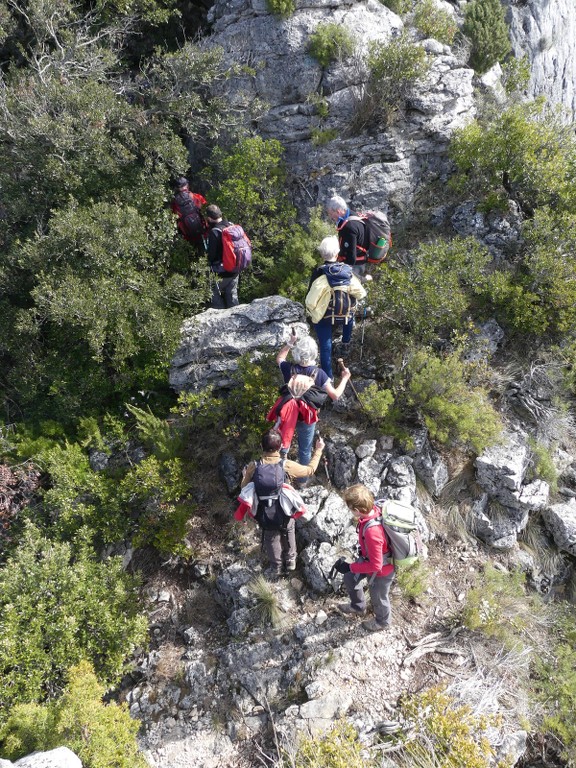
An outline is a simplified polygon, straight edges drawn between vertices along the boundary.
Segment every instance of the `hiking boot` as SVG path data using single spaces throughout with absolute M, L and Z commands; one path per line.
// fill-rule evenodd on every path
M 361 616 L 365 614 L 365 610 L 357 610 L 353 608 L 350 604 L 340 604 L 336 606 L 336 607 L 339 612 L 344 615 L 349 616 Z
M 372 619 L 367 621 L 363 621 L 361 624 L 362 628 L 370 632 L 374 632 L 379 631 L 388 630 L 390 626 L 388 623 L 384 624 L 381 624 L 374 619 Z
M 275 581 L 280 577 L 282 572 L 280 567 L 276 566 L 269 566 L 264 570 L 263 574 L 265 578 L 271 581 Z
M 297 570 L 296 569 L 296 560 L 287 560 L 285 564 L 285 568 L 288 572 Z

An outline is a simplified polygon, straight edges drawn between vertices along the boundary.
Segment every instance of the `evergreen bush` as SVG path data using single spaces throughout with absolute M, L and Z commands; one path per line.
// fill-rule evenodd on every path
M 291 16 L 294 12 L 296 7 L 294 0 L 266 0 L 268 8 L 270 12 L 282 18 Z
M 351 55 L 354 49 L 354 41 L 348 29 L 340 24 L 330 22 L 318 24 L 318 28 L 311 34 L 308 47 L 309 54 L 324 68 L 337 61 Z
M 429 431 L 431 437 L 444 444 L 466 447 L 478 454 L 486 447 L 496 442 L 502 430 L 502 423 L 482 388 L 470 386 L 470 366 L 463 362 L 458 349 L 440 358 L 426 348 L 413 352 L 407 366 L 406 398 L 409 405 L 414 406 Z
M 325 734 L 310 738 L 305 738 L 300 742 L 295 756 L 285 759 L 284 764 L 287 768 L 292 765 L 296 768 L 367 768 L 361 753 L 362 747 L 355 729 L 347 722 L 343 720 L 336 723 L 332 729 Z
M 465 6 L 463 32 L 471 41 L 470 65 L 480 74 L 485 72 L 498 62 L 503 61 L 511 48 L 504 9 L 500 0 L 472 0 Z
M 422 47 L 413 44 L 406 32 L 392 39 L 386 46 L 376 41 L 370 42 L 367 61 L 369 73 L 365 91 L 356 111 L 351 130 L 359 131 L 365 128 L 384 127 L 394 121 L 404 107 L 406 98 L 414 84 L 426 75 L 429 65 L 426 54 Z
M 446 45 L 452 45 L 458 28 L 454 18 L 452 14 L 438 6 L 434 0 L 420 0 L 417 5 L 414 14 L 413 21 L 414 25 L 423 36 L 427 38 L 433 38 Z
M 126 660 L 134 648 L 145 641 L 147 626 L 145 618 L 139 614 L 135 580 L 123 571 L 121 557 L 100 561 L 91 553 L 79 533 L 73 545 L 47 540 L 34 525 L 28 524 L 20 542 L 0 572 L 0 722 L 7 718 L 12 706 L 25 703 L 37 703 L 57 697 L 63 689 L 67 668 L 86 659 L 93 664 L 100 679 L 108 684 L 118 682 L 123 673 Z
M 67 672 L 68 682 L 61 697 L 53 702 L 43 705 L 35 704 L 20 704 L 13 707 L 5 725 L 0 731 L 0 742 L 3 746 L 3 754 L 11 760 L 16 760 L 35 751 L 46 751 L 61 746 L 67 746 L 79 757 L 84 768 L 145 768 L 148 764 L 139 750 L 136 738 L 140 722 L 131 719 L 126 704 L 104 703 L 105 687 L 99 683 L 92 667 L 87 661 L 81 661 L 78 665 L 71 667 Z

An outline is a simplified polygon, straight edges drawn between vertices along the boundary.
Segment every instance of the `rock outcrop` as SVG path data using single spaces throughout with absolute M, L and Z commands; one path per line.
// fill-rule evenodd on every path
M 13 763 L 7 760 L 0 759 L 0 768 L 82 768 L 82 762 L 71 750 L 66 747 L 59 747 L 53 750 L 42 752 L 36 752 L 20 759 Z

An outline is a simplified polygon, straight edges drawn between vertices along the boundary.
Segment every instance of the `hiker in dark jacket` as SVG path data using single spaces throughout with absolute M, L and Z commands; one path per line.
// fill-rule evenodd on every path
M 223 247 L 222 242 L 222 230 L 230 225 L 230 222 L 223 218 L 220 208 L 215 205 L 208 205 L 205 213 L 209 228 L 207 257 L 211 271 L 216 275 L 212 289 L 212 300 L 211 307 L 219 309 L 230 308 L 239 304 L 238 293 L 239 274 L 224 271 L 222 264 Z
M 394 576 L 394 566 L 391 560 L 391 551 L 384 528 L 379 524 L 366 527 L 370 521 L 380 516 L 381 511 L 374 503 L 374 497 L 370 490 L 363 485 L 357 484 L 345 490 L 342 496 L 357 523 L 360 557 L 350 564 L 341 557 L 333 566 L 344 578 L 344 585 L 350 598 L 350 603 L 339 605 L 338 610 L 346 616 L 362 616 L 366 611 L 366 604 L 362 580 L 367 578 L 372 607 L 375 615 L 374 619 L 362 622 L 362 627 L 371 632 L 385 630 L 389 627 L 391 614 L 389 592 Z
M 323 394 L 333 400 L 337 400 L 343 393 L 352 373 L 346 368 L 342 368 L 340 384 L 335 388 L 323 369 L 317 367 L 318 348 L 315 340 L 308 336 L 298 340 L 296 335 L 291 335 L 290 339 L 282 348 L 275 359 L 280 368 L 285 384 L 278 399 L 267 416 L 268 421 L 275 421 L 282 438 L 281 454 L 287 456 L 295 430 L 298 436 L 298 457 L 301 465 L 309 465 L 315 431 L 321 405 L 318 399 L 314 405 L 311 401 L 309 391 L 303 392 L 312 380 L 315 394 L 320 394 L 320 401 Z M 289 363 L 286 359 L 291 350 L 294 363 Z M 303 488 L 307 483 L 305 479 L 296 484 Z
M 342 354 L 348 353 L 354 325 L 354 313 L 356 301 L 365 297 L 366 293 L 350 266 L 337 261 L 339 246 L 336 236 L 330 236 L 323 239 L 317 248 L 323 260 L 323 264 L 315 268 L 310 279 L 309 288 L 305 301 L 307 311 L 311 318 L 319 341 L 321 366 L 329 377 L 333 379 L 332 364 L 332 338 L 335 327 L 342 327 Z M 344 307 L 337 299 L 337 295 L 348 302 L 348 312 L 339 315 L 336 305 L 340 303 L 340 310 Z M 339 287 L 345 290 L 346 295 L 342 296 Z
M 207 223 L 201 212 L 201 208 L 207 201 L 201 194 L 190 192 L 189 183 L 185 177 L 179 177 L 176 182 L 174 188 L 174 194 L 171 204 L 171 209 L 178 216 L 177 223 L 178 229 L 183 238 L 190 242 L 198 249 L 204 251 L 204 237 L 207 233 Z
M 366 240 L 367 235 L 365 223 L 349 208 L 343 198 L 339 196 L 332 196 L 326 204 L 326 211 L 329 218 L 335 223 L 338 232 L 339 248 L 338 261 L 342 261 L 352 266 L 356 275 L 361 278 L 366 274 L 367 245 Z
M 280 575 L 284 566 L 286 571 L 295 571 L 297 553 L 295 535 L 295 519 L 290 519 L 285 530 L 263 530 L 263 543 L 270 565 L 266 573 L 273 577 Z M 284 460 L 284 470 L 288 478 L 289 483 L 299 478 L 304 479 L 311 477 L 317 469 L 325 444 L 323 440 L 319 437 L 316 442 L 313 454 L 307 466 L 288 460 Z M 284 459 L 280 453 L 282 438 L 278 430 L 272 429 L 263 434 L 261 443 L 263 451 L 261 460 L 262 464 L 277 464 Z M 257 463 L 252 461 L 245 470 L 240 487 L 244 488 L 253 478 Z

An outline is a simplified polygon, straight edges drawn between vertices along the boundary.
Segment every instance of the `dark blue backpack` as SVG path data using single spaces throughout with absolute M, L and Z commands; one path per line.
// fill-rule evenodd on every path
M 350 294 L 350 290 L 353 273 L 352 267 L 345 263 L 336 262 L 323 265 L 322 270 L 326 277 L 331 290 L 331 297 L 324 318 L 330 318 L 333 324 L 347 324 L 354 315 L 356 304 L 356 298 Z

